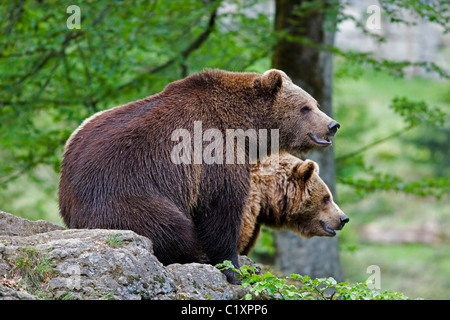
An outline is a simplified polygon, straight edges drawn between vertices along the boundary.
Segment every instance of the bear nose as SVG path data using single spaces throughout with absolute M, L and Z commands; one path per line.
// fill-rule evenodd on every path
M 333 136 L 334 135 L 336 134 L 338 128 L 340 128 L 340 124 L 336 121 L 333 120 L 327 127 L 329 131 L 329 134 Z
M 348 223 L 350 219 L 346 216 L 340 218 L 341 225 L 342 227 L 347 223 Z

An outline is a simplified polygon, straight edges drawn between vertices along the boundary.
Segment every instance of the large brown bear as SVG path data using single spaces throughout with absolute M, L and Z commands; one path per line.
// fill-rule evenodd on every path
M 280 150 L 303 152 L 319 147 L 325 147 L 331 144 L 329 137 L 335 134 L 339 124 L 319 110 L 317 102 L 306 92 L 294 84 L 282 71 L 270 70 L 261 75 L 256 73 L 237 73 L 218 70 L 207 70 L 169 84 L 161 93 L 98 113 L 83 122 L 67 141 L 61 168 L 59 195 L 60 212 L 68 228 L 100 228 L 132 230 L 151 239 L 154 246 L 154 253 L 163 264 L 196 262 L 204 252 L 212 265 L 229 259 L 238 267 L 238 240 L 241 227 L 242 215 L 250 184 L 250 162 L 229 164 L 228 159 L 243 153 L 249 160 L 249 145 L 236 144 L 230 149 L 223 144 L 223 150 L 216 149 L 228 162 L 203 163 L 196 150 L 212 143 L 213 137 L 185 139 L 179 133 L 194 135 L 199 126 L 205 132 L 211 129 L 225 136 L 228 129 L 253 130 L 259 134 L 263 130 L 278 130 L 278 141 L 271 142 L 272 135 L 266 134 L 267 144 L 278 143 Z M 230 270 L 224 272 L 230 282 L 234 282 L 235 274 Z M 174 150 L 180 146 L 179 155 L 174 159 Z M 194 150 L 193 161 L 189 149 Z
M 252 166 L 250 188 L 247 202 L 244 208 L 242 227 L 238 247 L 239 254 L 248 255 L 254 246 L 259 235 L 261 225 L 266 225 L 272 228 L 291 230 L 306 238 L 314 236 L 336 236 L 335 230 L 341 230 L 349 220 L 334 201 L 329 188 L 319 176 L 319 168 L 317 164 L 310 160 L 303 161 L 287 153 L 269 157 L 261 164 Z

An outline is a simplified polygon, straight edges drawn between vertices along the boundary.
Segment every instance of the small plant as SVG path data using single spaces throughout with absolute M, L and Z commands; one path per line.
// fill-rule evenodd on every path
M 249 288 L 249 293 L 244 296 L 244 299 L 251 300 L 254 296 L 263 299 L 290 300 L 407 300 L 410 299 L 401 293 L 373 290 L 368 287 L 369 281 L 352 285 L 346 282 L 338 283 L 333 277 L 325 278 L 311 279 L 310 277 L 293 274 L 287 277 L 280 278 L 269 272 L 262 274 L 258 273 L 256 267 L 249 267 L 245 265 L 237 269 L 233 265 L 230 261 L 226 261 L 215 266 L 220 269 L 226 269 L 230 268 L 238 273 L 238 277 L 242 282 L 241 286 L 245 288 Z
M 122 242 L 122 239 L 120 239 L 121 235 L 122 234 L 111 234 L 106 236 L 106 240 L 107 244 L 113 248 L 115 248 L 119 247 Z
M 48 255 L 39 252 L 35 249 L 30 247 L 25 247 L 23 248 L 19 248 L 15 256 L 9 258 L 9 262 L 12 266 L 11 270 L 7 273 L 14 279 L 19 279 L 18 281 L 25 290 L 34 294 L 42 290 L 42 286 L 46 284 L 50 279 L 53 263 L 47 256 Z

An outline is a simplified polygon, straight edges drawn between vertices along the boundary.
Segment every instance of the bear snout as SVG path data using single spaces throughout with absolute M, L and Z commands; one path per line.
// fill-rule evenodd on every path
M 332 122 L 328 124 L 327 129 L 328 127 L 329 134 L 330 136 L 334 136 L 336 133 L 338 128 L 340 128 L 340 124 L 336 121 L 334 119 Z
M 344 216 L 340 218 L 341 227 L 344 227 L 345 224 L 349 222 L 350 219 L 346 216 Z

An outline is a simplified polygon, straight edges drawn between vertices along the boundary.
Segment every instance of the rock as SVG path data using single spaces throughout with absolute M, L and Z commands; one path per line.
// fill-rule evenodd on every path
M 192 263 L 190 264 L 173 264 L 166 267 L 173 275 L 178 287 L 177 293 L 171 297 L 174 299 L 184 299 L 207 300 L 228 300 L 233 298 L 234 293 L 230 285 L 227 283 L 225 275 L 223 274 L 216 268 L 211 265 L 205 264 Z
M 35 259 L 30 263 L 36 267 L 44 261 L 49 261 L 47 274 L 43 278 L 42 285 L 34 292 L 44 298 L 60 299 L 64 298 L 83 299 L 148 299 L 171 293 L 175 290 L 175 283 L 163 266 L 152 253 L 151 241 L 130 231 L 120 230 L 68 230 L 52 231 L 24 237 L 7 237 L 0 236 L 0 240 L 3 244 L 0 253 L 13 268 L 18 260 Z M 21 277 L 33 277 L 26 274 Z
M 0 299 L 115 299 L 120 300 L 153 299 L 234 299 L 242 297 L 246 291 L 227 282 L 225 276 L 216 268 L 207 264 L 174 264 L 164 267 L 154 255 L 151 240 L 128 230 L 78 229 L 65 229 L 45 221 L 31 221 L 0 211 Z
M 4 212 L 0 210 L 0 236 L 27 236 L 35 234 L 40 233 L 56 230 L 62 230 L 65 228 L 53 224 L 44 220 L 32 221 L 25 219 L 19 218 L 11 214 Z
M 37 297 L 30 294 L 29 293 L 17 290 L 14 289 L 2 284 L 0 284 L 0 300 L 37 300 Z

